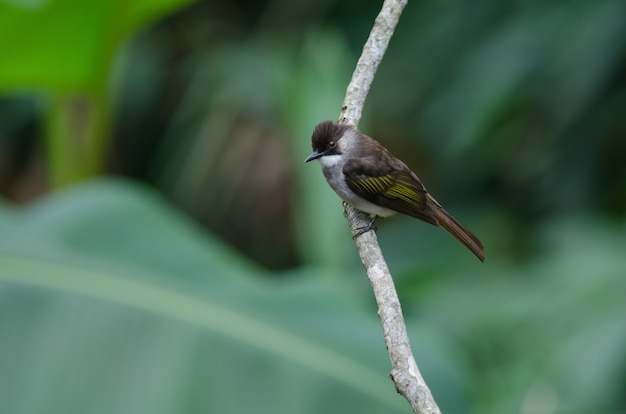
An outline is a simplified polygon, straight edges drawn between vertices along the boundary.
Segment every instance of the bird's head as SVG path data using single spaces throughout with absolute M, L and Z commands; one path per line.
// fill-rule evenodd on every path
M 344 124 L 338 124 L 331 121 L 324 121 L 315 126 L 312 136 L 312 145 L 313 153 L 305 159 L 305 163 L 329 155 L 341 155 L 345 146 L 344 134 L 352 128 L 348 125 Z

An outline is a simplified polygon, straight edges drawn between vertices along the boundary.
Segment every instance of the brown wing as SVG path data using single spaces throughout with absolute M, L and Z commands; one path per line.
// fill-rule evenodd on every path
M 343 169 L 346 181 L 350 189 L 358 195 L 371 202 L 383 207 L 414 217 L 443 228 L 463 244 L 483 262 L 485 258 L 483 245 L 477 237 L 455 218 L 443 209 L 439 203 L 430 195 L 414 173 L 403 163 L 392 155 L 375 141 L 367 137 L 369 144 L 377 146 L 376 157 L 371 156 L 371 152 L 356 151 L 352 154 L 354 158 L 348 161 Z
M 383 207 L 423 220 L 437 226 L 437 221 L 432 215 L 427 205 L 430 201 L 425 188 L 413 173 L 401 162 L 385 153 L 383 157 L 361 157 L 347 162 L 342 170 L 349 188 L 358 195 L 371 202 Z

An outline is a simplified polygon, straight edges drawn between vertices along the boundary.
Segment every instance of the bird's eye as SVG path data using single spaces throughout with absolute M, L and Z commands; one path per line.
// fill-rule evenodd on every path
M 331 148 L 335 148 L 336 146 L 336 142 L 333 140 L 331 140 L 328 144 L 329 147 Z

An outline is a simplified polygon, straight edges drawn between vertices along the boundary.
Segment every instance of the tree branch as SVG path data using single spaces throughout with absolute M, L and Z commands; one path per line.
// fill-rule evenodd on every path
M 390 376 L 394 383 L 397 391 L 407 399 L 416 414 L 440 414 L 440 411 L 420 373 L 412 353 L 400 304 L 392 278 L 377 241 L 376 233 L 370 230 L 356 238 L 355 243 L 373 289 L 378 306 L 378 314 L 382 322 L 385 342 L 392 364 Z M 338 122 L 358 126 L 365 100 L 377 70 L 407 0 L 385 0 L 363 49 L 348 87 Z M 349 222 L 353 235 L 361 228 L 367 225 L 370 220 L 368 215 L 355 209 L 344 203 L 345 214 Z

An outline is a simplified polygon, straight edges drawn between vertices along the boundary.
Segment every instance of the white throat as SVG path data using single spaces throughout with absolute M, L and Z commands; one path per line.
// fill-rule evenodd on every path
M 319 160 L 323 168 L 332 168 L 338 166 L 342 164 L 342 157 L 343 156 L 335 154 L 337 155 L 329 155 L 321 157 Z

